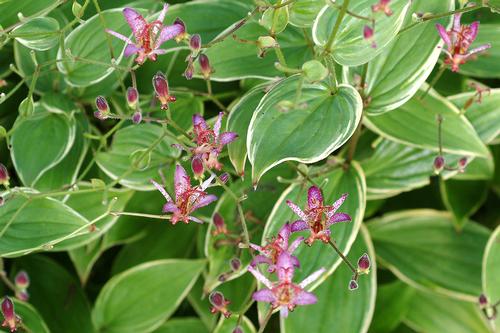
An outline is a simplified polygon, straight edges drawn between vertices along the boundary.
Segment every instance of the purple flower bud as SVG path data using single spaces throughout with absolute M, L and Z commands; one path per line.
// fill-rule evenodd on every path
M 368 41 L 372 40 L 372 45 L 371 43 L 372 48 L 376 48 L 376 44 L 374 40 L 373 42 L 374 33 L 374 29 L 371 27 L 367 25 L 365 25 L 363 29 L 363 38 Z
M 136 88 L 134 87 L 129 87 L 127 90 L 127 102 L 128 106 L 132 109 L 135 109 L 137 105 L 139 94 Z
M 192 170 L 196 178 L 199 178 L 203 176 L 204 172 L 204 165 L 202 159 L 198 156 L 194 156 L 191 164 Z
M 468 161 L 467 157 L 465 157 L 461 158 L 458 162 L 458 166 L 461 171 L 463 171 L 466 167 L 468 163 Z
M 204 54 L 201 54 L 199 57 L 199 62 L 201 70 L 202 73 L 205 79 L 209 79 L 212 69 L 211 69 L 208 57 Z
M 225 305 L 224 304 L 225 299 L 222 293 L 215 291 L 216 292 L 212 292 L 209 296 L 209 300 L 212 305 L 217 307 L 221 307 Z
M 6 167 L 1 163 L 0 164 L 0 185 L 8 186 L 9 184 L 9 179 L 10 179 L 8 171 Z
M 238 326 L 231 332 L 234 333 L 243 333 L 243 332 L 240 326 Z
M 227 274 L 222 273 L 224 274 L 220 274 L 217 279 L 218 279 L 219 282 L 225 282 L 227 278 L 226 275 Z
M 213 217 L 213 222 L 216 228 L 223 228 L 225 225 L 224 220 L 220 214 L 219 213 L 215 213 Z
M 231 258 L 230 265 L 232 270 L 234 271 L 238 271 L 241 267 L 241 261 L 237 258 L 233 258 L 232 260 Z
M 1 311 L 4 317 L 4 320 L 2 324 L 2 327 L 8 327 L 10 330 L 10 332 L 15 332 L 17 329 L 17 324 L 21 321 L 15 313 L 13 301 L 8 297 L 6 296 L 2 302 L 1 307 Z
M 349 284 L 349 290 L 351 290 L 352 291 L 357 289 L 358 288 L 358 284 L 357 281 L 353 280 L 351 280 Z
M 108 115 L 99 111 L 95 111 L 94 114 L 95 117 L 100 120 L 104 120 L 108 118 L 107 116 Z
M 142 120 L 142 113 L 140 111 L 136 111 L 133 115 L 132 117 L 132 121 L 136 124 L 139 124 Z
M 441 156 L 437 156 L 434 161 L 433 166 L 435 174 L 439 174 L 444 168 L 445 162 L 444 157 Z
M 195 34 L 191 36 L 189 44 L 190 44 L 191 51 L 195 54 L 197 54 L 201 48 L 201 37 L 199 34 Z
M 15 277 L 15 284 L 17 288 L 21 289 L 25 289 L 29 287 L 30 281 L 29 277 L 26 271 L 19 271 Z
M 168 109 L 168 103 L 171 102 L 175 102 L 176 98 L 175 97 L 170 95 L 169 93 L 169 89 L 168 82 L 165 76 L 162 72 L 159 72 L 153 76 L 153 80 L 152 80 L 155 92 L 157 97 L 161 104 L 161 108 L 164 109 Z
M 224 184 L 227 183 L 228 179 L 229 181 L 229 175 L 228 173 L 224 173 L 219 176 L 220 181 L 224 183 Z
M 25 290 L 21 290 L 16 292 L 16 298 L 22 301 L 27 302 L 29 299 L 29 295 L 27 291 Z
M 483 308 L 487 307 L 488 303 L 488 300 L 486 296 L 487 295 L 481 294 L 478 299 L 479 304 L 480 308 L 485 309 Z
M 358 271 L 363 274 L 367 274 L 369 273 L 370 265 L 370 261 L 369 256 L 365 253 L 359 258 L 358 263 Z
M 194 67 L 191 59 L 190 59 L 187 66 L 185 71 L 184 72 L 184 76 L 187 80 L 191 80 L 193 76 L 194 72 Z
M 101 96 L 98 96 L 96 99 L 95 103 L 98 110 L 102 113 L 107 114 L 109 111 L 109 106 L 107 101 L 105 97 Z

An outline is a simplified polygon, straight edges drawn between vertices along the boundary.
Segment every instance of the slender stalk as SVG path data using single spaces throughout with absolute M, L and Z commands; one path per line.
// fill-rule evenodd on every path
M 431 88 L 433 88 L 438 81 L 444 73 L 446 67 L 443 63 L 439 69 L 438 73 L 436 75 L 431 82 L 427 88 L 424 93 L 419 99 L 422 100 L 426 97 L 429 92 Z
M 170 216 L 162 215 L 149 214 L 133 212 L 120 212 L 116 211 L 118 212 L 110 212 L 110 215 L 117 216 L 126 216 L 141 217 L 154 219 L 169 220 L 172 218 Z
M 9 280 L 5 271 L 3 270 L 1 270 L 0 273 L 0 280 L 2 280 L 8 288 L 12 290 L 14 292 L 18 291 L 17 290 L 16 286 Z
M 207 44 L 202 46 L 204 48 L 208 48 L 218 43 L 223 41 L 226 38 L 231 35 L 247 23 L 251 17 L 252 17 L 259 12 L 260 8 L 257 6 L 253 11 L 249 13 L 246 17 L 242 19 L 238 22 L 233 25 L 233 27 L 226 31 L 222 34 L 217 37 Z
M 348 14 L 348 15 L 359 19 L 364 20 L 371 22 L 375 21 L 372 18 L 360 15 L 348 10 L 346 10 L 346 14 Z M 340 10 L 342 7 L 342 6 L 332 2 L 331 1 L 328 5 Z
M 260 323 L 259 331 L 256 333 L 263 333 L 269 321 L 272 316 L 273 312 L 273 308 L 271 307 L 268 312 L 262 323 Z
M 356 269 L 352 264 L 338 248 L 334 242 L 335 241 L 329 240 L 329 243 L 330 245 L 337 253 L 347 265 L 354 274 L 357 274 L 357 270 Z
M 348 7 L 350 0 L 344 0 L 335 24 L 333 29 L 326 44 L 325 45 L 324 51 L 323 53 L 325 54 L 330 52 L 330 49 L 334 41 L 340 27 L 340 25 L 348 9 Z

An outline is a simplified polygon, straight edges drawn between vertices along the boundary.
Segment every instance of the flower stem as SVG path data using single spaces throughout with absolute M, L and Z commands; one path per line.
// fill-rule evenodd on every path
M 352 264 L 339 249 L 333 240 L 329 240 L 329 243 L 330 245 L 337 253 L 347 265 L 351 270 L 354 273 L 352 274 L 357 274 L 357 270 L 356 269 Z
M 171 219 L 170 216 L 162 215 L 149 214 L 133 212 L 121 212 L 115 211 L 117 212 L 110 212 L 110 215 L 115 216 L 125 216 L 142 217 L 154 219 L 170 220 Z
M 354 133 L 349 142 L 348 156 L 347 157 L 345 163 L 346 166 L 349 166 L 354 157 L 354 155 L 356 151 L 357 144 L 359 140 L 361 134 L 362 124 L 362 119 L 360 119 L 360 121 Z
M 340 25 L 348 9 L 348 7 L 350 0 L 344 0 L 333 29 L 325 46 L 323 53 L 325 54 L 330 52 L 330 49 L 335 39 L 337 33 L 340 27 Z
M 348 15 L 359 19 L 364 20 L 371 22 L 375 21 L 372 18 L 360 15 L 355 13 L 348 10 L 346 10 L 346 14 L 348 14 Z M 330 2 L 328 5 L 340 10 L 343 7 L 333 2 Z M 330 0 L 332 1 L 334 0 Z
M 5 271 L 3 270 L 1 270 L 0 273 L 0 279 L 4 282 L 6 286 L 14 292 L 18 291 L 17 290 L 16 286 L 9 280 Z
M 226 38 L 231 35 L 236 31 L 246 24 L 249 20 L 252 17 L 257 13 L 258 13 L 260 9 L 258 6 L 244 18 L 242 19 L 238 22 L 234 24 L 232 28 L 226 31 L 222 34 L 217 37 L 207 44 L 202 46 L 204 48 L 208 48 L 212 46 L 217 43 L 221 42 Z
M 268 312 L 262 323 L 260 323 L 259 331 L 256 333 L 263 333 L 273 313 L 273 308 L 271 307 Z
M 431 88 L 433 88 L 438 81 L 444 73 L 446 67 L 443 63 L 439 69 L 437 74 L 435 76 L 427 88 L 422 96 L 420 96 L 420 100 L 422 100 L 426 97 L 429 92 Z

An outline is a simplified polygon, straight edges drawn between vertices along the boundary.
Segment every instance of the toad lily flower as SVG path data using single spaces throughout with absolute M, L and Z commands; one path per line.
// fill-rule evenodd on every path
M 169 5 L 164 4 L 163 8 L 158 17 L 155 21 L 148 23 L 145 18 L 132 8 L 124 8 L 123 12 L 124 16 L 134 35 L 135 42 L 117 32 L 107 29 L 106 32 L 128 43 L 123 54 L 128 57 L 136 53 L 138 56 L 135 61 L 140 64 L 144 63 L 147 58 L 152 61 L 156 61 L 157 55 L 166 53 L 167 51 L 159 48 L 163 43 L 176 37 L 185 31 L 184 26 L 175 23 L 169 26 L 164 26 L 163 22 Z
M 175 197 L 175 202 L 166 191 L 164 187 L 152 180 L 151 181 L 156 188 L 160 191 L 167 201 L 167 202 L 163 207 L 163 213 L 172 213 L 171 221 L 174 226 L 177 222 L 182 221 L 189 224 L 189 220 L 199 223 L 203 223 L 202 221 L 190 215 L 194 211 L 211 203 L 218 198 L 214 195 L 210 195 L 205 192 L 205 190 L 211 183 L 214 177 L 212 176 L 199 186 L 191 187 L 190 179 L 183 167 L 177 164 L 174 177 Z
M 277 260 L 284 251 L 291 255 L 304 239 L 304 237 L 298 237 L 289 247 L 289 239 L 291 232 L 291 228 L 289 223 L 286 223 L 280 230 L 277 237 L 274 237 L 269 240 L 265 246 L 259 246 L 251 243 L 249 244 L 251 248 L 261 253 L 256 256 L 251 263 L 253 267 L 262 263 L 268 264 L 268 272 L 273 273 L 276 269 Z M 301 265 L 295 256 L 291 256 L 291 259 L 295 267 L 299 267 Z
M 317 299 L 315 295 L 304 290 L 304 288 L 319 278 L 324 273 L 325 269 L 321 269 L 313 273 L 300 283 L 296 284 L 292 282 L 295 264 L 292 258 L 288 252 L 283 252 L 279 257 L 277 263 L 277 270 L 278 282 L 272 282 L 256 269 L 251 266 L 248 269 L 257 279 L 267 287 L 257 291 L 253 295 L 253 299 L 260 302 L 266 302 L 270 303 L 273 309 L 280 309 L 280 313 L 282 317 L 287 317 L 289 311 L 293 311 L 297 305 L 305 305 L 317 303 Z
M 302 211 L 299 207 L 287 199 L 287 204 L 301 219 L 294 222 L 291 226 L 291 231 L 296 232 L 309 229 L 311 235 L 304 241 L 310 247 L 315 240 L 320 240 L 327 244 L 330 240 L 330 232 L 329 227 L 333 224 L 340 222 L 347 222 L 351 221 L 351 217 L 345 213 L 335 213 L 347 198 L 347 194 L 343 194 L 332 206 L 323 206 L 323 198 L 320 188 L 313 186 L 308 189 L 308 201 L 306 210 Z
M 460 65 L 465 63 L 470 57 L 491 47 L 491 44 L 485 44 L 471 50 L 469 48 L 477 36 L 479 25 L 478 21 L 473 22 L 471 25 L 461 25 L 460 21 L 461 17 L 461 13 L 455 15 L 452 30 L 446 31 L 445 27 L 440 24 L 436 24 L 436 27 L 440 36 L 448 48 L 442 50 L 447 56 L 444 63 L 451 66 L 451 69 L 454 73 L 458 71 Z

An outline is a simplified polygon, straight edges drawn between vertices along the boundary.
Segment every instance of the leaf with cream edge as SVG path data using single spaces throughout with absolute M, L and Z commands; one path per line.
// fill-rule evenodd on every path
M 51 17 L 36 17 L 29 20 L 12 30 L 12 32 L 8 35 L 13 38 L 23 45 L 33 50 L 42 51 L 48 50 L 57 45 L 61 32 L 59 29 L 59 24 L 57 20 Z
M 345 264 L 341 264 L 332 276 L 328 277 L 314 292 L 319 300 L 316 304 L 296 308 L 288 318 L 281 318 L 281 333 L 288 333 L 312 332 L 319 333 L 339 332 L 346 333 L 367 333 L 374 312 L 377 287 L 375 253 L 368 232 L 363 226 L 349 253 L 353 262 L 366 252 L 372 260 L 369 275 L 360 275 L 358 282 L 358 289 L 354 291 L 349 290 L 348 285 L 352 277 L 352 272 Z
M 490 153 L 466 117 L 460 114 L 459 110 L 450 102 L 431 89 L 427 95 L 422 99 L 426 86 L 406 103 L 398 108 L 389 112 L 374 116 L 365 116 L 363 122 L 369 129 L 390 140 L 402 143 L 410 146 L 427 149 L 438 152 L 438 127 L 437 118 L 439 114 L 443 116 L 442 129 L 442 142 L 443 152 L 460 155 L 487 157 Z
M 229 157 L 236 171 L 240 176 L 244 175 L 245 166 L 247 157 L 247 150 L 246 146 L 247 136 L 247 130 L 254 112 L 265 94 L 266 85 L 259 85 L 248 92 L 232 107 L 227 120 L 226 129 L 228 131 L 236 132 L 239 135 L 237 140 L 228 145 L 228 151 Z
M 482 291 L 487 296 L 489 301 L 493 303 L 500 301 L 500 284 L 497 282 L 500 275 L 500 226 L 497 226 L 487 243 L 484 254 L 482 265 Z M 500 330 L 500 316 L 497 316 L 494 322 L 497 331 Z
M 480 265 L 483 255 L 483 251 L 490 233 L 485 227 L 473 222 L 467 223 L 461 233 L 457 233 L 453 225 L 451 213 L 424 209 L 390 213 L 368 222 L 367 226 L 373 240 L 378 260 L 383 266 L 388 268 L 399 278 L 412 286 L 472 302 L 476 301 L 481 289 Z
M 482 99 L 481 103 L 475 102 L 465 111 L 465 115 L 475 129 L 477 133 L 484 143 L 489 144 L 500 134 L 500 89 L 491 89 L 489 93 L 486 91 L 482 93 Z M 459 108 L 462 109 L 467 101 L 471 99 L 476 100 L 475 91 L 446 97 Z
M 290 24 L 302 28 L 307 28 L 312 26 L 317 15 L 324 5 L 321 1 L 313 0 L 296 0 L 291 4 L 289 9 L 290 17 Z
M 59 1 L 55 0 L 40 0 L 36 1 L 0 1 L 0 11 L 2 14 L 0 18 L 0 24 L 4 29 L 20 21 L 17 15 L 18 13 L 22 13 L 23 17 L 28 17 L 33 15 L 38 16 L 42 16 L 47 14 L 51 10 L 55 8 L 60 5 Z
M 330 47 L 330 51 L 335 61 L 344 66 L 356 66 L 368 62 L 381 53 L 386 46 L 396 37 L 399 30 L 402 26 L 407 12 L 410 6 L 410 1 L 406 0 L 393 0 L 390 4 L 393 14 L 387 17 L 384 13 L 376 13 L 376 26 L 373 39 L 377 46 L 372 48 L 372 41 L 363 39 L 363 30 L 364 26 L 371 23 L 346 14 L 343 19 L 333 42 Z M 324 48 L 328 41 L 334 28 L 340 9 L 335 8 L 327 4 L 321 10 L 315 20 L 312 31 L 314 43 Z M 350 4 L 348 10 L 362 16 L 368 17 L 372 15 L 371 5 L 375 4 L 373 0 L 359 0 Z
M 366 113 L 372 115 L 389 111 L 401 106 L 415 94 L 428 77 L 437 62 L 442 51 L 441 47 L 443 43 L 435 27 L 436 21 L 446 26 L 451 20 L 451 16 L 437 20 L 424 22 L 411 29 L 400 34 L 379 54 L 367 64 L 366 77 L 365 76 L 366 87 L 362 92 L 369 100 L 368 106 L 364 109 Z M 441 13 L 450 11 L 454 9 L 454 0 L 431 1 L 425 0 L 412 1 L 409 13 Z M 409 14 L 404 25 L 410 25 L 412 20 Z M 356 68 L 343 67 L 350 72 L 355 72 Z M 358 68 L 359 75 L 363 69 Z M 377 34 L 377 27 L 374 33 Z
M 159 327 L 167 318 L 171 316 L 187 294 L 200 274 L 206 263 L 202 260 L 159 260 L 145 263 L 130 269 L 114 277 L 106 283 L 98 296 L 92 312 L 93 321 L 98 331 L 110 333 L 149 332 Z M 168 276 L 168 284 L 164 281 Z
M 362 111 L 362 101 L 358 92 L 352 86 L 340 84 L 335 94 L 321 84 L 314 84 L 302 83 L 301 75 L 294 75 L 276 84 L 263 98 L 254 113 L 248 129 L 247 140 L 248 158 L 252 165 L 252 183 L 257 184 L 261 176 L 270 169 L 283 162 L 292 160 L 304 163 L 314 163 L 323 159 L 340 147 L 351 137 L 360 122 Z M 289 101 L 295 105 L 289 110 L 281 110 L 280 102 Z M 300 96 L 297 88 L 301 88 Z

